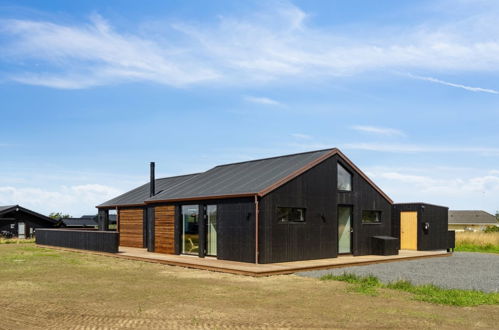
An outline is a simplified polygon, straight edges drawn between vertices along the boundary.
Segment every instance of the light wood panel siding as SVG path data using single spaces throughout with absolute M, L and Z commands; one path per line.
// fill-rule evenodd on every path
M 120 246 L 143 248 L 144 247 L 143 236 L 143 218 L 144 212 L 141 208 L 139 209 L 129 209 L 119 210 L 119 222 L 120 242 Z
M 155 251 L 159 253 L 174 254 L 175 252 L 174 238 L 175 226 L 175 206 L 171 205 L 167 206 L 161 206 L 155 207 L 155 231 L 154 235 L 155 237 L 154 241 Z

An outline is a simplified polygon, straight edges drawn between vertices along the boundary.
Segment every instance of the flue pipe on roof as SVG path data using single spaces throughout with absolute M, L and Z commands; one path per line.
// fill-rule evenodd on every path
M 153 197 L 155 194 L 155 162 L 151 162 L 150 165 L 150 197 Z

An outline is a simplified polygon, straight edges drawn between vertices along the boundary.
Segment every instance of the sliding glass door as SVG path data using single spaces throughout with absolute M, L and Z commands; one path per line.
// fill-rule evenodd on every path
M 207 238 L 206 242 L 207 246 L 207 256 L 217 256 L 217 205 L 207 205 Z
M 182 205 L 182 254 L 192 254 L 197 255 L 199 252 L 199 228 L 198 224 L 199 220 L 199 209 L 198 205 Z
M 217 205 L 182 205 L 182 235 L 181 239 L 182 243 L 182 253 L 197 255 L 200 253 L 200 248 L 204 248 L 201 252 L 205 252 L 207 256 L 217 256 Z M 199 229 L 202 225 L 201 229 L 206 228 L 201 233 L 204 233 L 205 240 L 200 240 L 200 231 Z M 200 247 L 200 243 L 201 242 L 205 242 L 204 246 Z M 203 214 L 198 214 L 200 209 Z M 206 221 L 200 221 L 200 219 L 204 219 Z

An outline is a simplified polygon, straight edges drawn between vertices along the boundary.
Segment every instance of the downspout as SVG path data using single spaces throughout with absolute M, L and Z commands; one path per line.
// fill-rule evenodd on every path
M 117 205 L 116 208 L 116 231 L 119 232 L 119 210 Z
M 259 262 L 259 206 L 258 195 L 255 195 L 255 263 L 258 264 Z

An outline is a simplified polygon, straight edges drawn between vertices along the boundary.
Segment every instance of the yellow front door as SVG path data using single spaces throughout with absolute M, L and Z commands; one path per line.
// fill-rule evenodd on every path
M 417 212 L 400 212 L 400 241 L 402 250 L 417 250 Z

